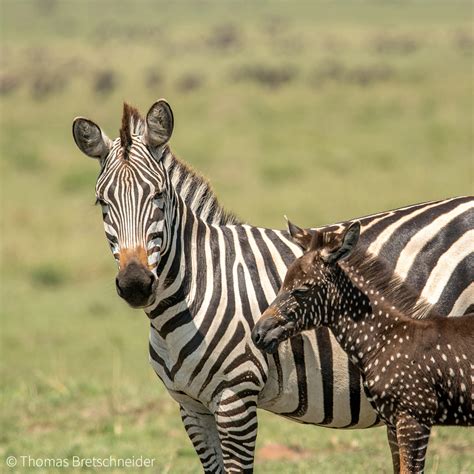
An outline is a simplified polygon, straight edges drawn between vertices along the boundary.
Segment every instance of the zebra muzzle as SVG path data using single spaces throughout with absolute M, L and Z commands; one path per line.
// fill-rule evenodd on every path
M 128 304 L 134 308 L 141 308 L 149 306 L 154 303 L 157 283 L 157 279 L 153 273 L 145 266 L 137 260 L 131 260 L 127 265 L 120 270 L 116 278 L 116 286 L 118 295 L 125 300 Z

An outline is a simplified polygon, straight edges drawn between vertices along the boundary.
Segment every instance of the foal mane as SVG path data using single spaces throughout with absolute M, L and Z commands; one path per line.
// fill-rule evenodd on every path
M 414 319 L 422 319 L 440 316 L 432 304 L 423 299 L 396 274 L 389 268 L 386 262 L 379 257 L 369 254 L 364 248 L 356 247 L 351 255 L 345 260 L 340 262 L 340 266 L 349 277 L 354 284 L 366 293 L 369 299 L 371 300 L 368 290 L 372 290 L 380 296 L 383 296 L 386 302 L 394 306 L 397 311 L 404 315 Z M 354 282 L 354 277 L 358 278 L 359 282 Z M 362 289 L 360 280 L 363 281 L 364 286 Z

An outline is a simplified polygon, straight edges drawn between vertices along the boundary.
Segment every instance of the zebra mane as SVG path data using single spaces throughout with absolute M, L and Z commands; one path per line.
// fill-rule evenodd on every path
M 420 299 L 418 294 L 387 266 L 386 262 L 379 257 L 369 254 L 364 248 L 356 247 L 353 252 L 347 259 L 340 262 L 340 265 L 343 270 L 350 278 L 354 285 L 358 287 L 371 299 L 366 289 L 372 290 L 379 293 L 379 296 L 383 296 L 386 302 L 392 305 L 403 315 L 416 319 L 422 319 L 440 316 L 433 305 L 424 299 Z M 356 277 L 358 282 L 353 281 Z
M 222 225 L 229 225 L 242 223 L 235 214 L 227 211 L 220 205 L 209 181 L 180 159 L 174 156 L 169 148 L 164 154 L 163 160 L 171 179 L 173 186 L 188 207 L 199 217 L 204 221 L 211 224 Z
M 124 102 L 121 128 L 119 132 L 120 136 L 120 140 L 123 151 L 122 157 L 127 161 L 129 150 L 132 144 L 132 134 L 140 135 L 144 133 L 145 127 L 145 122 L 137 109 L 125 102 Z

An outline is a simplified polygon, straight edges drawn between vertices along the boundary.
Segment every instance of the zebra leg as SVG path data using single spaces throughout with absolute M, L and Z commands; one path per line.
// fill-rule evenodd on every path
M 421 473 L 424 471 L 425 457 L 429 439 L 431 427 L 420 423 L 416 419 L 406 414 L 398 419 L 396 425 L 396 430 L 400 456 L 400 474 L 417 473 Z
M 236 393 L 226 398 L 222 398 L 215 413 L 217 428 L 221 442 L 222 456 L 226 473 L 252 473 L 253 469 L 254 455 L 258 424 L 257 417 L 257 404 L 256 397 L 246 398 L 240 398 Z
M 214 416 L 210 413 L 196 412 L 180 405 L 180 412 L 183 423 L 187 433 L 193 445 L 195 450 L 199 457 L 205 473 L 223 473 L 222 451 L 221 451 L 219 435 L 216 428 L 216 424 Z
M 387 435 L 392 458 L 393 470 L 394 474 L 400 473 L 400 459 L 398 443 L 397 439 L 397 435 L 395 427 L 387 426 Z

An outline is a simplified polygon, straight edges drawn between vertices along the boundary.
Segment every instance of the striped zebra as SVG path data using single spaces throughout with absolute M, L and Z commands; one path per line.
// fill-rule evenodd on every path
M 380 423 L 366 399 L 358 372 L 326 329 L 306 332 L 282 344 L 275 355 L 262 354 L 251 342 L 253 324 L 274 298 L 288 266 L 302 252 L 290 239 L 287 231 L 260 228 L 245 224 L 220 206 L 208 182 L 171 153 L 168 143 L 174 126 L 170 105 L 159 99 L 150 109 L 144 119 L 136 109 L 124 104 L 120 137 L 112 141 L 90 120 L 78 117 L 73 124 L 73 136 L 80 150 L 99 161 L 101 169 L 96 185 L 97 202 L 101 205 L 106 236 L 118 265 L 117 293 L 134 308 L 143 308 L 150 321 L 149 352 L 151 365 L 179 406 L 184 426 L 206 472 L 252 472 L 257 431 L 257 406 L 298 422 L 334 428 L 369 428 Z M 362 230 L 361 245 L 382 258 L 415 291 L 445 314 L 462 314 L 469 311 L 474 300 L 473 256 L 472 249 L 474 220 L 473 197 L 460 197 L 410 206 L 361 218 Z M 322 228 L 337 230 L 342 223 Z

